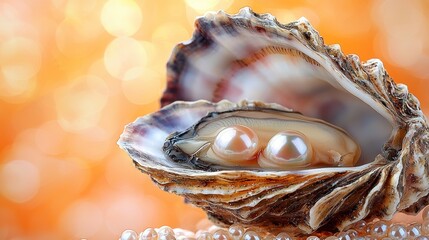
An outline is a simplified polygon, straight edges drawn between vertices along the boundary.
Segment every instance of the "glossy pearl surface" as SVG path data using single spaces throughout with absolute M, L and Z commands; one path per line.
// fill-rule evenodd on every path
M 239 161 L 239 162 L 253 159 L 255 155 L 258 150 L 258 145 L 259 141 L 258 137 L 254 131 L 248 127 L 241 125 L 237 125 L 228 127 L 220 131 L 217 135 L 213 144 L 213 149 L 214 153 L 223 159 L 229 161 Z
M 242 238 L 242 240 L 261 240 L 261 238 L 256 232 L 252 231 L 246 231 Z
M 290 235 L 284 232 L 282 232 L 278 234 L 275 238 L 275 240 L 292 240 L 292 236 L 291 238 Z
M 125 230 L 121 235 L 120 240 L 137 240 L 138 237 L 136 232 L 132 230 Z
M 384 221 L 378 221 L 372 225 L 370 234 L 372 235 L 380 238 L 386 236 L 387 234 L 388 228 L 388 224 Z
M 215 231 L 212 236 L 213 240 L 231 240 L 231 238 L 227 230 L 223 229 L 218 229 L 220 230 Z
M 240 240 L 242 237 L 244 233 L 245 229 L 241 226 L 237 224 L 236 224 L 229 226 L 229 233 L 233 239 L 234 240 Z
M 151 228 L 146 229 L 145 231 L 141 232 L 139 236 L 139 240 L 156 240 L 158 237 L 158 235 L 155 229 Z
M 408 237 L 409 236 L 411 238 L 415 238 L 421 235 L 422 231 L 421 233 L 421 224 L 417 223 L 414 223 L 407 226 Z
M 399 239 L 397 240 L 405 239 L 408 237 L 408 233 L 406 228 L 404 225 L 398 224 L 392 224 L 389 229 L 388 232 L 388 237 L 390 237 L 392 239 Z
M 307 139 L 302 133 L 295 131 L 284 131 L 277 134 L 271 138 L 266 147 L 264 151 L 264 155 L 272 164 L 282 166 L 291 164 L 294 165 L 305 165 L 309 163 L 309 158 L 311 158 L 311 148 L 310 144 Z

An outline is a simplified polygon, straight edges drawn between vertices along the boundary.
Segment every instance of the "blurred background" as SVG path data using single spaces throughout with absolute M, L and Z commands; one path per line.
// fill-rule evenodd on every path
M 0 239 L 117 239 L 126 228 L 142 232 L 145 228 L 165 225 L 195 230 L 199 221 L 205 217 L 203 211 L 184 204 L 181 198 L 165 193 L 153 185 L 149 178 L 135 169 L 131 159 L 115 144 L 125 125 L 138 117 L 157 110 L 166 79 L 165 64 L 174 45 L 191 37 L 194 19 L 206 11 L 222 9 L 229 13 L 237 13 L 240 8 L 247 6 L 260 13 L 270 12 L 284 23 L 305 16 L 320 33 L 328 44 L 340 43 L 344 52 L 358 54 L 361 59 L 380 58 L 395 81 L 407 84 L 411 92 L 419 98 L 424 111 L 429 112 L 429 70 L 429 1 L 419 1 L 294 1 L 166 0 L 160 1 L 138 0 L 54 0 L 32 1 L 1 0 L 0 5 L 0 219 Z

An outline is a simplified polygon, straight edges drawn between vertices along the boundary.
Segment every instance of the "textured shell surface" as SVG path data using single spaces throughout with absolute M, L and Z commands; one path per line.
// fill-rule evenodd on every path
M 417 213 L 429 202 L 429 182 L 428 161 L 429 135 L 427 121 L 420 109 L 418 101 L 403 84 L 396 84 L 390 77 L 379 60 L 373 59 L 362 63 L 356 55 L 344 55 L 338 45 L 325 45 L 318 32 L 303 18 L 287 24 L 279 24 L 271 14 L 255 14 L 247 7 L 234 16 L 223 12 L 209 13 L 197 19 L 195 32 L 191 40 L 177 45 L 168 63 L 167 88 L 161 100 L 163 108 L 157 112 L 142 117 L 127 126 L 118 143 L 131 157 L 138 169 L 150 175 L 154 182 L 162 189 L 185 197 L 186 201 L 202 208 L 215 223 L 222 225 L 237 223 L 276 232 L 285 230 L 308 233 L 319 230 L 340 230 L 359 220 L 377 218 L 390 219 L 396 212 Z M 191 154 L 182 160 L 164 151 L 170 143 L 165 139 L 186 134 L 210 115 L 249 109 L 257 110 L 263 108 L 297 111 L 310 118 L 319 119 L 343 130 L 355 140 L 362 151 L 356 166 L 339 166 L 292 170 L 255 169 L 238 166 L 233 168 L 211 164 L 203 168 L 200 160 Z

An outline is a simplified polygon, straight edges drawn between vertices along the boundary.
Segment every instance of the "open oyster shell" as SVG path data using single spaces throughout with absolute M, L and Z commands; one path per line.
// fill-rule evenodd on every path
M 319 35 L 304 18 L 286 25 L 280 24 L 269 14 L 258 15 L 246 8 L 236 15 L 228 15 L 223 12 L 211 13 L 197 20 L 195 33 L 191 40 L 176 47 L 168 64 L 168 87 L 161 101 L 163 105 L 175 102 L 157 112 L 140 118 L 126 127 L 118 144 L 129 153 L 138 168 L 149 175 L 161 189 L 184 196 L 187 201 L 205 210 L 211 219 L 220 224 L 239 223 L 272 231 L 284 230 L 310 232 L 320 229 L 327 230 L 342 229 L 346 226 L 362 219 L 383 218 L 390 219 L 396 211 L 416 213 L 429 201 L 429 186 L 428 159 L 429 136 L 427 121 L 420 109 L 418 100 L 408 92 L 406 85 L 394 83 L 379 60 L 371 60 L 361 63 L 356 55 L 344 55 L 338 45 L 326 46 Z M 222 99 L 238 102 L 244 99 L 273 102 L 302 113 L 307 116 L 324 120 L 347 131 L 360 145 L 362 154 L 357 166 L 284 171 L 244 169 L 246 168 L 204 170 L 195 166 L 192 161 L 176 162 L 162 152 L 165 139 L 172 133 L 184 131 L 211 112 L 229 111 L 247 106 L 247 102 L 236 104 Z M 183 102 L 178 100 L 194 101 L 203 98 L 210 101 Z

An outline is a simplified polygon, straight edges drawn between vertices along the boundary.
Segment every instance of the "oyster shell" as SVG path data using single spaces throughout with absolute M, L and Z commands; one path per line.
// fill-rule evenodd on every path
M 427 121 L 420 109 L 418 101 L 403 84 L 395 84 L 383 67 L 382 63 L 375 59 L 361 63 L 357 55 L 344 55 L 338 45 L 326 46 L 316 30 L 303 18 L 285 25 L 279 23 L 269 14 L 257 15 L 248 8 L 243 8 L 238 15 L 229 15 L 222 12 L 208 14 L 196 21 L 196 30 L 191 40 L 176 47 L 168 64 L 168 87 L 161 101 L 164 106 L 160 111 L 140 118 L 126 127 L 119 141 L 120 147 L 127 151 L 139 169 L 148 174 L 161 189 L 184 196 L 186 201 L 204 209 L 210 218 L 219 224 L 239 223 L 272 231 L 283 230 L 309 232 L 317 230 L 336 230 L 363 219 L 381 218 L 390 219 L 396 211 L 416 213 L 429 201 L 429 184 L 428 159 L 429 135 Z M 258 170 L 241 167 L 230 169 L 226 167 L 204 169 L 196 165 L 195 161 L 175 161 L 163 153 L 162 149 L 166 138 L 175 132 L 182 132 L 198 122 L 210 112 L 223 112 L 245 107 L 247 103 L 234 104 L 228 101 L 213 103 L 224 99 L 239 102 L 245 98 L 265 102 L 274 102 L 310 117 L 320 119 L 345 130 L 361 147 L 362 153 L 356 167 L 329 167 L 300 170 Z M 203 98 L 210 101 L 183 102 L 178 100 L 194 101 Z

